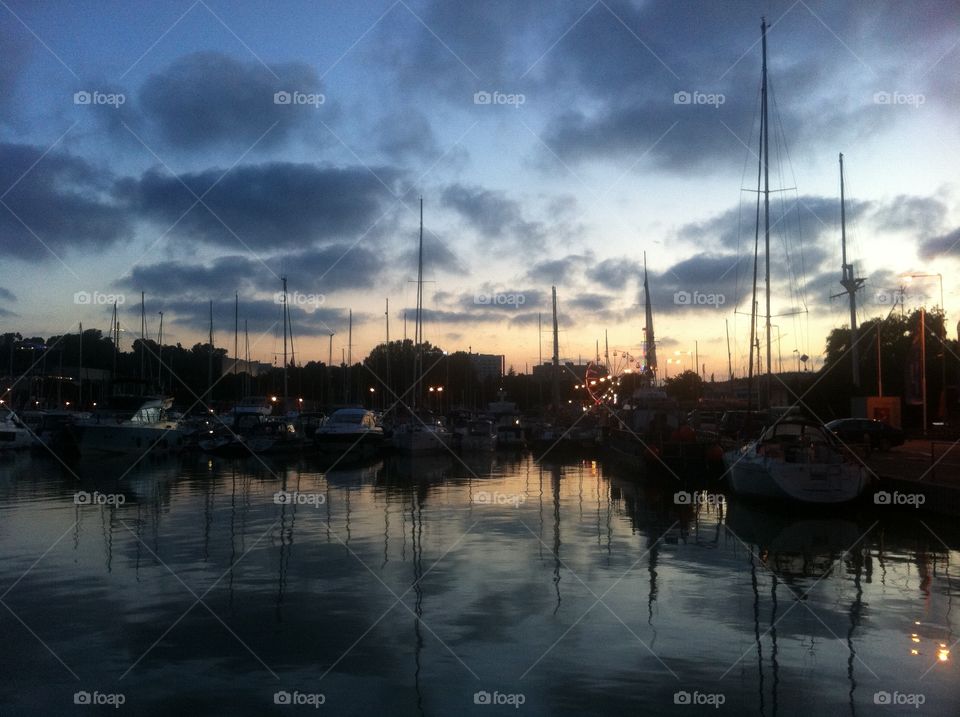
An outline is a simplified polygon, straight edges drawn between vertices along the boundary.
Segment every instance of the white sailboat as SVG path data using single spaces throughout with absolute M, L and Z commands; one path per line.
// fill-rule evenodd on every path
M 848 454 L 829 431 L 820 423 L 788 413 L 767 426 L 759 438 L 738 449 L 724 453 L 724 463 L 731 488 L 736 494 L 761 498 L 779 498 L 808 503 L 842 503 L 858 498 L 867 486 L 866 469 Z M 764 199 L 767 357 L 765 394 L 769 403 L 771 377 L 770 246 L 769 185 L 769 147 L 766 23 L 762 22 L 761 151 L 760 163 L 764 178 L 762 193 Z M 750 384 L 753 379 L 753 356 L 755 317 L 751 315 Z M 754 270 L 754 299 L 751 306 L 756 306 L 756 264 Z M 752 401 L 752 385 L 748 390 Z

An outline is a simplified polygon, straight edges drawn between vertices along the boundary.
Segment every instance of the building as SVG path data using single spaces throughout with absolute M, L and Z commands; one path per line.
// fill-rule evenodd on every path
M 222 362 L 222 374 L 227 375 L 232 374 L 236 364 L 236 372 L 241 374 L 246 373 L 253 377 L 268 374 L 273 367 L 270 363 L 258 361 L 246 361 L 242 359 L 236 359 L 225 356 Z
M 488 379 L 500 379 L 504 374 L 504 365 L 505 359 L 504 355 L 476 354 L 470 353 L 470 359 L 471 363 L 480 381 Z

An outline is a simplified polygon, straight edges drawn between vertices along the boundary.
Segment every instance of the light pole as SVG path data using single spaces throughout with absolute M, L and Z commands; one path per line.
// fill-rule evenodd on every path
M 939 338 L 941 342 L 941 388 L 938 412 L 942 420 L 946 420 L 946 337 L 945 330 L 946 324 L 943 288 L 943 278 L 941 273 L 910 273 L 902 276 L 908 281 L 915 278 L 937 278 L 939 283 L 940 297 L 941 321 L 940 333 Z M 924 384 L 924 405 L 926 405 L 926 396 L 925 394 L 926 388 Z M 926 425 L 924 425 L 924 432 L 926 432 Z M 926 424 L 926 418 L 923 423 Z

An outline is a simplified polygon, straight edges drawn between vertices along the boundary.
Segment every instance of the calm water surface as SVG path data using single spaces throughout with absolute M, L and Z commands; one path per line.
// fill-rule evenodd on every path
M 925 514 L 870 506 L 833 513 L 787 513 L 703 493 L 700 505 L 676 504 L 677 483 L 633 480 L 629 472 L 580 459 L 536 462 L 526 455 L 379 461 L 327 470 L 318 461 L 268 462 L 174 458 L 135 466 L 109 462 L 62 466 L 50 457 L 0 456 L 0 670 L 0 715 L 262 715 L 661 714 L 842 715 L 957 714 L 960 696 L 956 653 L 960 608 L 955 609 L 960 533 L 950 524 Z

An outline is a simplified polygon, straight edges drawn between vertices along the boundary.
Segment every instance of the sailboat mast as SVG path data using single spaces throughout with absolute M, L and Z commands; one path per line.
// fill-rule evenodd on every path
M 141 357 L 140 368 L 140 376 L 141 382 L 145 377 L 145 355 L 144 346 L 146 326 L 145 321 L 145 294 L 142 290 L 141 295 L 141 340 L 140 353 Z
M 644 283 L 645 305 L 644 354 L 645 372 L 653 385 L 656 381 L 657 366 L 656 347 L 653 322 L 652 307 L 652 302 L 650 294 L 646 262 L 646 255 L 644 251 Z
M 849 298 L 850 320 L 850 350 L 852 365 L 852 381 L 855 388 L 860 386 L 860 377 L 858 353 L 858 331 L 856 311 L 856 291 L 862 285 L 863 281 L 855 277 L 853 265 L 847 262 L 845 222 L 845 194 L 843 164 L 843 154 L 839 153 L 841 214 L 842 271 L 841 285 L 845 288 Z
M 113 310 L 111 333 L 114 347 L 113 356 L 113 363 L 112 368 L 113 378 L 116 378 L 118 353 L 119 333 L 119 326 L 117 314 L 117 302 L 115 299 Z
M 769 200 L 769 138 L 768 99 L 766 21 L 763 17 L 762 22 L 762 112 L 763 118 L 762 123 L 763 135 L 764 191 L 765 260 L 766 340 L 766 366 L 767 370 L 766 393 L 766 402 L 769 407 L 772 382 L 771 373 L 771 352 L 772 348 L 771 323 L 770 264 L 770 223 Z
M 423 199 L 420 195 L 420 220 L 419 235 L 417 289 L 416 317 L 415 328 L 414 388 L 412 399 L 413 409 L 417 407 L 420 388 L 420 373 L 422 369 L 422 318 L 423 274 Z
M 234 353 L 234 362 L 233 366 L 234 380 L 238 402 L 241 397 L 240 383 L 237 380 L 239 356 L 239 303 L 238 292 L 235 292 L 235 330 Z
M 83 406 L 83 332 L 82 321 L 79 324 L 79 360 L 78 383 L 78 410 L 82 410 Z
M 552 286 L 552 293 L 553 331 L 553 355 L 552 378 L 552 398 L 554 407 L 557 411 L 560 405 L 559 384 L 559 352 L 558 329 L 557 302 L 556 286 Z
M 726 338 L 728 358 L 728 380 L 732 382 L 733 378 L 732 361 L 732 354 L 730 348 L 729 325 L 729 320 L 725 319 L 726 334 Z
M 282 282 L 283 324 L 283 407 L 285 411 L 288 395 L 287 358 L 287 277 L 281 277 Z
M 386 364 L 385 369 L 385 390 L 390 390 L 391 386 L 390 375 L 390 341 L 389 318 L 389 298 L 385 298 L 385 352 L 384 350 Z M 386 404 L 387 396 L 383 394 L 382 404 L 385 408 Z
M 163 343 L 162 345 L 163 335 L 163 313 L 162 310 L 159 314 L 158 350 L 158 379 L 157 377 L 158 386 L 162 393 L 162 371 L 163 367 L 162 360 L 162 351 Z
M 209 338 L 208 361 L 208 377 L 207 400 L 212 400 L 213 372 L 213 354 L 214 350 L 213 325 L 213 303 L 211 299 L 209 302 Z

